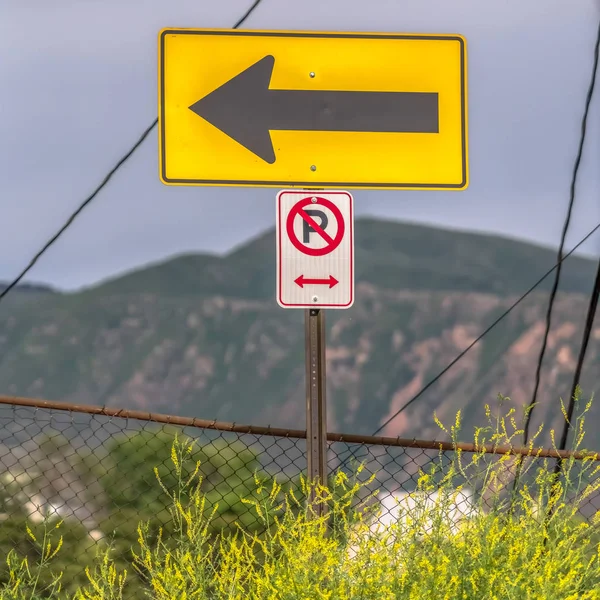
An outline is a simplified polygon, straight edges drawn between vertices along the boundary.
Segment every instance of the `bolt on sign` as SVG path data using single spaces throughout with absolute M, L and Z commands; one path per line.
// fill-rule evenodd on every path
M 276 209 L 277 269 L 277 301 L 282 308 L 350 308 L 354 300 L 354 249 L 353 226 L 353 199 L 350 193 L 343 191 L 317 192 L 311 193 L 304 190 L 283 190 L 277 196 Z
M 346 188 L 463 190 L 468 186 L 466 41 L 461 35 L 346 33 L 189 29 L 163 29 L 159 35 L 159 166 L 161 182 L 171 185 L 252 186 L 334 189 Z

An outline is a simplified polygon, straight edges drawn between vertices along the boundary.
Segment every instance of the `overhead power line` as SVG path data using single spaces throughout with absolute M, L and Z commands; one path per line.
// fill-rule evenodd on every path
M 594 284 L 590 300 L 579 354 L 571 388 L 565 421 L 559 442 L 559 449 L 566 449 L 569 432 L 572 426 L 575 404 L 575 400 L 588 347 L 600 297 L 600 260 L 599 260 Z M 595 81 L 597 73 L 600 53 L 600 25 L 599 27 L 595 49 L 593 76 L 591 88 L 592 93 L 595 86 Z M 561 472 L 564 465 L 563 460 L 559 459 L 556 463 L 554 469 L 553 474 L 556 479 Z M 546 525 L 551 515 L 552 511 L 551 508 L 546 515 Z M 587 107 L 591 102 L 591 92 L 588 96 L 588 100 Z
M 492 323 L 466 348 L 439 373 L 432 379 L 414 396 L 395 413 L 371 435 L 375 435 L 411 405 L 433 385 L 451 368 L 461 359 L 499 323 L 549 276 L 553 272 L 558 268 L 560 263 L 557 263 L 541 277 L 503 313 Z M 597 231 L 600 227 L 600 222 L 566 254 L 561 259 L 561 263 L 569 257 Z
M 581 122 L 581 130 L 577 155 L 574 163 L 571 181 L 569 204 L 562 231 L 558 252 L 559 261 L 562 254 L 576 196 L 576 185 L 586 137 L 588 115 L 595 88 L 599 60 L 600 46 L 600 23 L 599 21 L 594 51 L 594 56 L 591 76 L 586 98 L 583 116 Z M 536 404 L 541 378 L 541 372 L 552 321 L 552 314 L 555 300 L 559 285 L 561 269 L 559 268 L 556 273 L 549 299 L 546 316 L 545 330 L 536 368 L 535 382 L 531 400 L 525 411 L 525 421 L 523 429 L 523 445 L 527 445 L 528 441 L 532 414 Z M 512 488 L 511 505 L 511 514 L 516 501 L 516 491 L 521 477 L 523 465 L 523 458 L 518 456 Z M 562 463 L 558 463 L 558 470 L 562 469 Z M 579 376 L 576 372 L 575 378 L 577 381 Z M 584 357 L 580 355 L 582 362 Z M 568 435 L 568 428 L 565 434 Z M 592 293 L 592 299 L 595 292 Z
M 240 27 L 250 16 L 259 5 L 262 1 L 263 0 L 255 0 L 254 2 L 249 8 L 243 16 L 233 25 L 232 29 L 236 29 Z
M 379 427 L 371 436 L 375 436 L 384 428 L 413 403 L 432 386 L 450 369 L 459 361 L 480 341 L 510 313 L 517 306 L 531 293 L 553 272 L 557 269 L 558 265 L 556 264 L 541 277 L 501 315 L 493 322 L 466 348 L 458 355 L 435 377 L 431 380 L 414 396 Z M 565 261 L 595 233 L 600 229 L 600 223 L 599 223 L 567 253 L 562 257 L 562 261 Z M 342 467 L 347 464 L 350 459 L 354 458 L 358 458 L 355 450 L 350 450 L 348 456 L 339 463 Z M 499 353 L 493 362 L 499 357 Z
M 72 224 L 79 215 L 94 199 L 107 184 L 113 176 L 125 163 L 141 145 L 156 126 L 158 122 L 158 117 L 146 129 L 132 147 L 125 153 L 108 173 L 94 191 L 84 200 L 59 229 L 44 245 L 36 254 L 19 274 L 0 294 L 0 302 L 4 299 L 21 281 L 34 266 L 45 252 L 51 247 Z M 260 4 L 263 0 L 255 0 L 246 12 L 235 24 L 231 29 L 237 29 L 244 23 Z
M 582 341 L 571 389 L 568 406 L 566 413 L 565 421 L 558 446 L 559 451 L 566 448 L 569 432 L 572 426 L 573 416 L 575 404 L 575 400 L 583 366 L 589 343 L 600 296 L 600 261 L 599 259 L 593 290 L 590 299 Z M 556 462 L 553 471 L 553 475 L 555 486 L 559 475 L 563 471 L 564 462 L 561 456 Z M 546 526 L 552 514 L 554 505 L 550 503 L 545 519 Z M 561 489 L 557 486 L 553 490 L 555 494 Z M 543 540 L 546 544 L 547 537 Z
M 30 261 L 26 267 L 21 272 L 0 294 L 0 302 L 14 288 L 33 267 L 39 259 L 59 238 L 74 221 L 77 217 L 92 201 L 104 187 L 116 172 L 130 157 L 143 142 L 155 126 L 157 121 L 155 121 L 152 125 L 147 128 L 142 135 L 134 145 L 116 164 L 108 173 L 98 187 L 86 198 L 61 227 L 45 244 Z
M 551 327 L 551 321 L 554 304 L 559 285 L 561 270 L 561 259 L 576 197 L 576 185 L 586 137 L 588 116 L 595 88 L 599 60 L 600 42 L 600 22 L 599 25 L 594 50 L 594 56 L 591 76 L 586 97 L 584 112 L 581 122 L 581 130 L 577 155 L 573 167 L 570 190 L 570 198 L 561 236 L 558 252 L 558 266 L 550 295 L 547 309 L 545 330 L 536 369 L 535 382 L 532 398 L 526 411 L 523 439 L 523 444 L 527 446 L 531 419 L 537 398 L 541 379 L 541 371 Z
M 550 296 L 546 322 L 546 329 L 536 373 L 536 381 L 533 398 L 529 408 L 528 417 L 532 413 L 531 409 L 536 398 L 539 385 L 541 365 L 547 343 L 548 335 L 551 323 L 551 315 L 558 286 L 563 261 L 588 239 L 600 226 L 600 223 L 567 254 L 563 256 L 565 240 L 571 217 L 576 195 L 576 181 L 582 157 L 586 134 L 589 111 L 595 87 L 598 64 L 600 43 L 600 23 L 594 50 L 594 56 L 592 74 L 586 97 L 584 112 L 581 123 L 581 131 L 578 150 L 573 169 L 568 210 L 561 237 L 556 264 L 504 313 L 485 330 L 479 337 L 462 352 L 445 368 L 429 382 L 412 398 L 371 435 L 375 435 L 417 399 L 435 383 L 524 299 L 549 275 L 556 270 L 556 275 Z M 529 421 L 526 421 L 526 432 L 528 432 Z M 524 446 L 528 440 L 525 435 Z
M 432 386 L 449 370 L 458 362 L 480 341 L 492 330 L 551 274 L 558 268 L 558 264 L 556 264 L 541 277 L 521 296 L 503 313 L 493 322 L 466 348 L 458 355 L 439 373 L 425 385 L 422 389 L 372 433 L 371 436 L 375 436 L 384 428 L 428 390 Z M 597 231 L 600 229 L 600 223 L 599 223 L 590 231 L 567 253 L 562 257 L 561 261 L 565 261 Z M 340 466 L 343 467 L 353 458 L 358 458 L 355 448 L 349 451 L 349 455 L 340 462 Z M 590 319 L 589 314 L 593 308 L 591 303 L 588 313 L 588 323 Z M 600 286 L 600 280 L 597 275 L 596 285 Z M 584 344 L 587 346 L 586 338 L 584 333 Z M 593 310 L 595 314 L 595 304 Z
M 559 443 L 559 449 L 565 449 L 566 447 L 569 430 L 571 426 L 577 389 L 579 386 L 582 370 L 590 339 L 600 295 L 600 259 L 599 261 L 594 286 L 590 299 L 582 341 L 571 389 L 567 411 L 567 415 Z

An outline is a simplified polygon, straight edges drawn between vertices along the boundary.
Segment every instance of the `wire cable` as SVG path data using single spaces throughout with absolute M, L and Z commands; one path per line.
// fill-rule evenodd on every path
M 550 302 L 553 304 L 556 293 L 554 289 L 558 284 L 562 263 L 588 239 L 600 227 L 600 223 L 593 229 L 563 257 L 564 245 L 567 231 L 575 198 L 575 186 L 583 151 L 584 142 L 586 136 L 587 120 L 595 86 L 600 44 L 600 23 L 594 53 L 594 62 L 592 72 L 592 76 L 586 98 L 584 114 L 582 121 L 579 147 L 573 171 L 569 209 L 562 235 L 556 264 L 544 275 L 478 337 L 435 377 L 372 434 L 375 435 L 406 409 L 433 385 L 491 330 L 501 321 L 541 283 L 556 269 L 557 273 Z
M 480 341 L 491 331 L 526 298 L 550 275 L 558 268 L 558 264 L 556 264 L 544 274 L 503 313 L 484 330 L 473 342 L 462 351 L 440 372 L 432 379 L 416 394 L 370 435 L 375 436 L 392 421 L 412 404 L 458 362 Z M 566 260 L 594 234 L 600 229 L 600 223 L 599 223 L 591 230 L 568 252 L 562 257 L 561 262 Z M 356 458 L 355 450 L 350 450 L 350 455 L 346 458 L 340 461 L 340 466 L 344 467 L 351 458 Z
M 0 293 L 0 302 L 14 288 L 33 267 L 39 259 L 59 238 L 74 221 L 77 217 L 92 201 L 110 180 L 117 171 L 130 157 L 144 141 L 155 126 L 157 121 L 155 121 L 152 125 L 147 128 L 139 139 L 131 148 L 116 164 L 108 173 L 98 187 L 86 198 L 61 227 L 44 245 L 31 260 L 28 264 L 14 280 Z
M 380 431 L 414 402 L 426 391 L 433 385 L 451 368 L 462 358 L 497 325 L 550 275 L 557 269 L 560 263 L 557 263 L 542 276 L 503 313 L 493 322 L 470 344 L 437 375 L 432 379 L 414 396 L 372 434 L 374 436 Z M 599 223 L 567 253 L 561 259 L 561 263 L 567 259 L 597 231 L 600 227 Z
M 571 426 L 574 409 L 575 401 L 585 358 L 589 344 L 600 295 L 600 260 L 599 260 L 592 294 L 590 299 L 582 341 L 572 385 L 567 411 L 567 415 L 559 443 L 558 449 L 563 451 L 566 447 L 569 430 Z M 554 471 L 556 475 L 562 465 L 562 458 L 557 463 L 558 468 Z
M 570 196 L 568 208 L 562 231 L 558 253 L 559 266 L 556 273 L 549 299 L 546 317 L 546 325 L 536 369 L 535 383 L 532 397 L 526 412 L 523 439 L 523 446 L 528 444 L 531 418 L 536 402 L 541 380 L 541 371 L 551 327 L 551 321 L 554 304 L 559 285 L 562 263 L 561 259 L 576 197 L 576 185 L 586 137 L 588 116 L 596 84 L 596 77 L 598 68 L 600 49 L 600 22 L 599 24 L 594 50 L 594 57 L 591 77 L 586 98 L 584 111 L 581 123 L 581 131 L 578 150 L 573 169 L 570 190 Z
M 94 199 L 107 184 L 113 176 L 125 163 L 140 146 L 158 123 L 158 117 L 146 129 L 132 147 L 119 160 L 93 192 L 84 200 L 59 229 L 44 245 L 36 254 L 19 274 L 0 294 L 0 302 L 14 289 L 35 265 L 41 257 L 62 235 L 72 224 L 80 214 Z M 255 0 L 246 12 L 235 24 L 231 29 L 237 29 L 245 22 L 260 4 L 263 0 Z
M 259 5 L 262 1 L 263 0 L 255 0 L 254 2 L 249 8 L 243 16 L 236 22 L 232 28 L 232 29 L 236 29 L 238 28 L 246 21 Z
M 559 260 L 561 258 L 576 196 L 576 185 L 586 137 L 588 115 L 596 84 L 596 77 L 598 68 L 600 51 L 600 23 L 599 21 L 594 51 L 594 57 L 591 76 L 585 103 L 584 111 L 581 123 L 581 130 L 578 150 L 573 169 L 571 181 L 569 205 L 563 227 L 558 253 Z M 523 446 L 526 446 L 529 440 L 529 433 L 532 415 L 535 407 L 541 379 L 541 372 L 551 326 L 553 308 L 559 285 L 561 269 L 558 267 L 549 299 L 546 316 L 545 330 L 536 368 L 535 382 L 531 400 L 525 411 L 525 421 L 523 429 Z M 516 500 L 516 491 L 521 477 L 523 464 L 523 455 L 518 455 L 516 462 L 515 477 L 513 481 L 510 510 L 512 514 Z
M 564 425 L 558 447 L 559 450 L 564 450 L 567 444 L 568 436 L 571 426 L 579 382 L 592 331 L 600 295 L 600 260 L 599 260 L 593 289 L 588 308 L 582 341 L 574 376 Z M 563 458 L 559 457 L 553 469 L 553 492 L 556 496 L 561 490 L 557 485 L 559 476 L 562 471 L 564 462 Z M 546 527 L 553 513 L 553 503 L 549 503 L 549 507 L 545 519 Z M 543 539 L 546 545 L 547 536 Z

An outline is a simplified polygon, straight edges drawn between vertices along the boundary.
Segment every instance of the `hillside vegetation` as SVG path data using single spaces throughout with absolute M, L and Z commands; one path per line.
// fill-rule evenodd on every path
M 272 230 L 223 256 L 183 255 L 124 275 L 74 294 L 41 294 L 33 301 L 0 305 L 0 388 L 4 393 L 276 426 L 301 427 L 304 419 L 304 349 L 302 311 L 286 311 L 275 305 L 275 237 Z M 435 376 L 501 314 L 555 262 L 555 251 L 506 238 L 443 230 L 417 225 L 362 219 L 356 220 L 356 305 L 349 310 L 327 312 L 329 429 L 369 434 Z M 529 400 L 543 331 L 551 277 L 403 414 L 384 429 L 383 434 L 422 437 L 438 434 L 430 416 L 434 407 L 441 416 L 465 409 L 467 428 L 482 418 L 482 405 L 504 392 L 518 408 Z M 569 258 L 564 268 L 539 396 L 542 405 L 534 418 L 551 426 L 561 417 L 556 398 L 568 393 L 595 267 L 589 259 Z M 596 328 L 589 350 L 582 386 L 591 393 L 595 392 L 600 333 Z

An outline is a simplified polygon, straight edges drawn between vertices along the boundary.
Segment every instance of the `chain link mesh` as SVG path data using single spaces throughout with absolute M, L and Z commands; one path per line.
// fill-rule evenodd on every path
M 140 521 L 149 521 L 156 532 L 160 526 L 168 533 L 171 524 L 170 500 L 157 481 L 155 468 L 168 490 L 175 486 L 171 449 L 175 435 L 195 441 L 194 459 L 200 460 L 201 488 L 209 509 L 218 506 L 211 527 L 215 534 L 238 523 L 248 530 L 260 533 L 263 526 L 252 507 L 239 501 L 239 497 L 249 497 L 255 488 L 254 475 L 259 472 L 265 480 L 274 479 L 284 485 L 291 484 L 306 472 L 306 441 L 302 432 L 273 433 L 267 428 L 255 428 L 261 433 L 228 431 L 221 426 L 184 426 L 160 421 L 160 416 L 132 419 L 131 413 L 91 414 L 83 407 L 64 405 L 64 408 L 7 403 L 3 401 L 0 407 L 0 542 L 3 558 L 12 549 L 35 560 L 35 549 L 26 526 L 35 534 L 44 521 L 51 524 L 60 522 L 65 546 L 57 558 L 67 586 L 74 589 L 85 581 L 84 566 L 92 563 L 100 546 L 110 542 L 114 555 L 131 574 L 131 550 L 137 543 L 137 526 Z M 514 469 L 515 457 L 488 454 L 473 462 L 474 453 L 411 447 L 381 443 L 381 439 L 373 438 L 357 443 L 348 443 L 340 434 L 330 434 L 328 445 L 328 470 L 332 475 L 341 470 L 353 478 L 360 463 L 364 467 L 357 477 L 364 483 L 373 475 L 373 481 L 363 487 L 355 499 L 355 507 L 377 492 L 382 503 L 381 522 L 388 522 L 391 516 L 389 499 L 416 491 L 420 474 L 436 465 L 439 473 L 432 475 L 432 482 L 437 482 L 450 465 L 462 464 L 452 485 L 464 485 L 485 503 L 490 501 L 487 490 L 482 494 L 487 474 L 494 469 L 508 482 Z M 600 507 L 600 493 L 587 496 L 580 510 L 582 518 L 591 519 Z M 594 477 L 582 461 L 576 461 L 574 478 L 580 489 Z M 552 468 L 554 459 L 526 457 L 525 470 L 530 482 L 537 463 L 543 459 Z M 136 597 L 135 579 L 130 585 L 130 597 Z M 0 565 L 0 581 L 6 581 L 5 567 Z
M 372 482 L 362 488 L 353 504 L 371 506 L 375 504 L 381 509 L 375 520 L 388 524 L 393 516 L 398 517 L 398 506 L 413 507 L 419 498 L 431 503 L 438 495 L 438 490 L 444 477 L 453 469 L 454 475 L 449 481 L 449 490 L 458 494 L 452 502 L 458 516 L 468 517 L 479 512 L 488 513 L 498 504 L 509 508 L 512 497 L 512 491 L 518 456 L 504 453 L 488 453 L 447 450 L 438 450 L 386 445 L 378 443 L 344 444 L 339 442 L 329 442 L 329 472 L 341 470 L 351 477 L 363 465 L 358 479 L 362 484 L 373 478 Z M 579 499 L 578 518 L 591 521 L 600 509 L 600 490 L 595 490 L 582 499 L 582 493 L 586 487 L 600 487 L 597 462 L 593 460 L 583 460 L 577 455 L 572 455 L 571 459 L 564 463 L 568 475 L 561 478 L 567 505 Z M 526 485 L 532 498 L 537 499 L 542 488 L 537 477 L 541 469 L 544 473 L 551 473 L 558 459 L 550 457 L 538 457 L 534 454 L 521 456 L 523 468 L 518 491 Z M 428 491 L 419 491 L 419 480 L 422 475 L 426 475 Z M 516 501 L 515 514 L 523 512 L 523 504 Z

